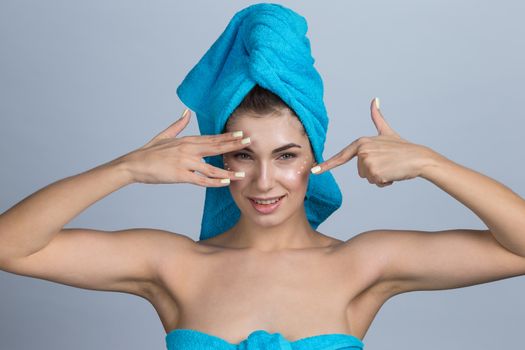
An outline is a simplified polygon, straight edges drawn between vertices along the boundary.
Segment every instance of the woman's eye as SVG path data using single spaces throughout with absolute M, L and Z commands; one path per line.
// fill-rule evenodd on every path
M 281 155 L 281 157 L 288 156 L 290 157 L 286 157 L 283 159 L 291 159 L 296 157 L 297 156 L 293 153 L 285 153 Z
M 285 160 L 295 158 L 296 156 L 296 154 L 292 153 L 285 153 L 281 155 L 280 158 Z M 245 153 L 238 153 L 234 155 L 234 158 L 244 160 L 242 159 L 247 159 L 250 157 L 249 154 Z
M 247 159 L 243 157 L 245 156 L 249 157 L 249 155 L 245 153 L 238 153 L 233 156 L 237 159 Z

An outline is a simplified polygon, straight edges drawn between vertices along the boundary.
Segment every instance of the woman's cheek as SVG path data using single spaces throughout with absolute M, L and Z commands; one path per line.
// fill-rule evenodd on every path
M 291 167 L 289 168 L 284 168 L 280 169 L 281 179 L 289 183 L 294 183 L 299 182 L 302 177 L 300 173 L 296 168 Z
M 283 167 L 281 170 L 283 180 L 284 179 L 291 184 L 295 184 L 299 185 L 308 180 L 307 161 L 301 161 L 287 167 Z
M 308 180 L 311 158 L 301 159 L 299 158 L 291 164 L 282 164 L 276 166 L 274 174 L 277 178 L 292 184 L 296 183 L 297 184 Z M 252 178 L 254 174 L 253 164 L 244 164 L 231 158 L 224 158 L 224 169 L 231 171 L 244 171 L 247 177 Z

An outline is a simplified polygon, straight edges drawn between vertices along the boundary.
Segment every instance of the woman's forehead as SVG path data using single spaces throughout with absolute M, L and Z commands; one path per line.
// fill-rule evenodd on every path
M 262 130 L 294 134 L 303 132 L 304 128 L 298 118 L 288 113 L 276 114 L 277 113 L 261 114 L 249 114 L 247 113 L 236 116 L 230 123 L 230 128 L 233 127 L 237 130 L 250 131 L 262 131 Z

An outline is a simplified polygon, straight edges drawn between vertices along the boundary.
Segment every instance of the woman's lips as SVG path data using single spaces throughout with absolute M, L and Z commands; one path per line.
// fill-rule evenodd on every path
M 270 204 L 259 204 L 255 202 L 256 201 L 251 198 L 249 198 L 250 201 L 253 207 L 260 213 L 265 214 L 269 214 L 276 210 L 280 205 L 282 201 L 285 196 L 281 196 L 277 202 Z
M 262 200 L 260 201 L 269 200 L 273 200 L 278 198 L 282 198 L 284 195 L 282 196 L 270 197 L 266 198 L 252 197 L 248 197 L 249 199 L 256 200 Z

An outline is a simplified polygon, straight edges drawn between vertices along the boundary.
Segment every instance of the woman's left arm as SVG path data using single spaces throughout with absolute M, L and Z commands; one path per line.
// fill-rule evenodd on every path
M 514 254 L 525 257 L 525 200 L 504 185 L 489 177 L 454 162 L 425 146 L 408 142 L 399 136 L 385 120 L 379 109 L 379 102 L 374 99 L 371 104 L 371 118 L 378 132 L 378 136 L 368 137 L 361 137 L 353 142 L 336 155 L 311 169 L 313 174 L 319 174 L 347 162 L 357 156 L 358 170 L 360 177 L 365 178 L 372 184 L 382 187 L 391 185 L 395 181 L 411 179 L 419 176 L 432 182 L 473 211 L 487 226 L 490 232 L 501 245 Z
M 390 296 L 416 290 L 440 290 L 464 287 L 521 275 L 525 275 L 525 201 L 505 186 L 490 178 L 453 162 L 427 147 L 409 142 L 401 138 L 387 123 L 372 101 L 371 111 L 372 119 L 378 131 L 378 136 L 362 137 L 354 141 L 340 152 L 311 170 L 315 175 L 345 163 L 356 156 L 359 176 L 380 187 L 391 185 L 396 181 L 422 177 L 432 182 L 472 210 L 488 226 L 489 230 L 458 229 L 437 231 L 393 230 L 381 229 L 364 232 L 352 238 L 347 247 L 352 247 L 350 257 L 359 252 L 362 260 L 378 262 L 376 283 Z M 354 270 L 349 270 L 349 278 L 353 278 Z
M 525 200 L 504 185 L 489 177 L 454 162 L 429 149 L 426 154 L 427 161 L 420 171 L 420 176 L 436 185 L 473 211 L 487 226 L 494 237 L 503 247 L 516 254 L 525 257 Z

